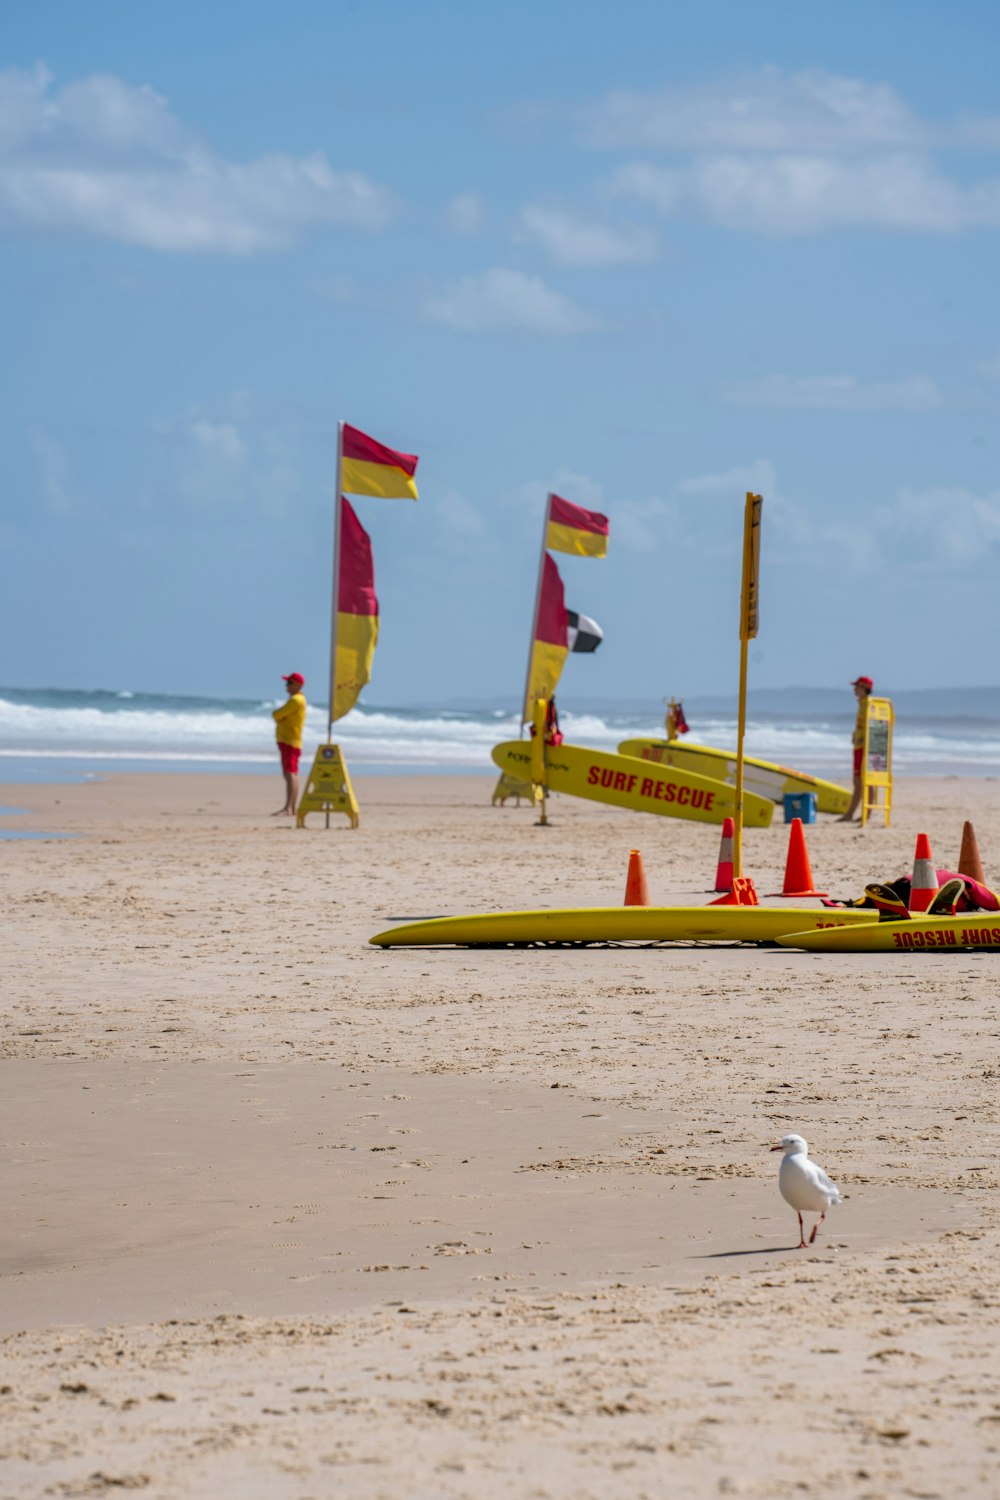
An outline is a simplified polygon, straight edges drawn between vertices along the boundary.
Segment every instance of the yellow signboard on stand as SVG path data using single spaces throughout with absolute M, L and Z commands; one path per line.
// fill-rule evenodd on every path
M 492 795 L 492 804 L 504 806 L 509 799 L 514 798 L 518 807 L 522 798 L 533 804 L 541 799 L 541 789 L 533 785 L 530 781 L 512 776 L 507 773 L 501 773 Z
M 869 697 L 866 701 L 867 708 L 862 761 L 862 792 L 861 821 L 863 826 L 867 821 L 869 814 L 882 808 L 886 827 L 890 822 L 892 797 L 892 744 L 894 713 L 892 702 L 887 698 Z M 882 802 L 878 801 L 881 790 Z
M 342 813 L 348 817 L 352 828 L 359 826 L 359 810 L 344 757 L 338 744 L 325 743 L 318 747 L 305 789 L 299 801 L 297 815 L 297 827 L 305 827 L 305 817 L 311 812 Z

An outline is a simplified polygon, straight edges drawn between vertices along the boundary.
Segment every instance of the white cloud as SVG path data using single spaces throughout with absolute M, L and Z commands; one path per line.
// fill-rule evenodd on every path
M 87 233 L 151 249 L 245 254 L 285 244 L 310 226 L 326 223 L 357 229 L 378 229 L 388 222 L 395 210 L 390 192 L 361 173 L 333 169 L 321 152 L 298 158 L 275 151 L 241 164 L 213 154 L 170 114 L 168 103 L 147 86 L 135 87 L 113 77 L 92 77 L 53 91 L 51 75 L 41 66 L 30 72 L 15 70 L 0 75 L 0 229 Z
M 923 147 L 942 134 L 939 128 L 922 123 L 890 86 L 816 70 L 787 74 L 772 66 L 755 72 L 692 86 L 679 86 L 654 92 L 618 91 L 576 112 L 574 122 L 578 136 L 588 145 L 604 148 L 705 152 L 721 150 L 826 152 Z M 962 126 L 968 134 L 973 121 Z
M 738 404 L 787 408 L 805 408 L 848 411 L 868 411 L 894 409 L 909 411 L 926 411 L 942 405 L 942 396 L 935 382 L 928 377 L 920 376 L 893 382 L 862 382 L 850 375 L 803 377 L 796 378 L 777 375 L 729 387 L 725 398 Z
M 869 532 L 857 526 L 828 522 L 823 516 L 818 525 L 811 512 L 808 498 L 791 498 L 781 490 L 774 465 L 765 459 L 687 479 L 678 485 L 679 494 L 702 498 L 702 505 L 697 512 L 685 511 L 688 531 L 700 520 L 714 538 L 719 534 L 720 507 L 725 519 L 726 536 L 742 533 L 744 496 L 749 492 L 762 495 L 764 502 L 764 523 L 769 558 L 778 562 L 822 548 L 829 549 L 856 568 L 865 566 L 874 554 Z
M 891 540 L 894 562 L 907 563 L 928 571 L 949 563 L 962 569 L 986 558 L 995 567 L 994 549 L 1000 542 L 1000 492 L 979 495 L 959 487 L 916 492 L 904 490 L 893 504 L 875 509 L 870 522 L 876 532 Z
M 213 423 L 203 419 L 196 419 L 191 423 L 190 432 L 195 441 L 201 448 L 226 460 L 242 461 L 245 455 L 244 444 L 234 423 Z
M 726 511 L 734 528 L 741 526 L 743 493 L 750 491 L 764 495 L 764 543 L 770 563 L 788 563 L 800 558 L 824 557 L 831 569 L 842 568 L 854 573 L 879 573 L 890 554 L 895 568 L 908 570 L 921 575 L 932 574 L 946 566 L 965 571 L 982 562 L 995 569 L 995 549 L 1000 543 L 1000 490 L 981 495 L 956 487 L 920 491 L 904 490 L 893 500 L 882 504 L 866 503 L 863 519 L 833 517 L 807 495 L 792 497 L 782 494 L 773 464 L 762 459 L 729 470 L 690 478 L 678 486 L 680 492 L 711 503 L 708 517 L 714 533 L 718 530 L 718 513 L 713 501 L 732 502 Z M 688 534 L 700 517 L 687 512 Z
M 615 502 L 611 519 L 611 540 L 626 550 L 646 552 L 657 548 L 667 532 L 672 531 L 676 528 L 679 516 L 677 507 L 655 496 L 644 500 Z
M 595 319 L 563 294 L 550 288 L 539 277 L 504 268 L 492 268 L 481 273 L 464 278 L 448 291 L 426 299 L 423 308 L 425 318 L 464 332 L 493 332 L 520 331 L 564 335 L 589 331 L 598 326 Z
M 455 233 L 468 236 L 479 233 L 484 225 L 486 216 L 485 207 L 481 198 L 475 193 L 467 192 L 455 196 L 446 204 L 445 215 L 446 225 Z
M 767 460 L 757 460 L 751 464 L 736 466 L 724 471 L 716 472 L 690 478 L 681 482 L 678 486 L 680 493 L 695 494 L 741 495 L 749 492 L 771 494 L 776 487 L 775 470 Z
M 557 121 L 587 147 L 650 155 L 622 163 L 603 186 L 608 197 L 626 197 L 663 215 L 685 214 L 727 227 L 777 235 L 812 234 L 843 227 L 953 234 L 978 227 L 1000 228 L 1000 176 L 976 176 L 978 165 L 959 177 L 942 167 L 936 157 L 943 152 L 1000 152 L 1000 115 L 936 120 L 922 118 L 890 85 L 815 69 L 791 73 L 767 66 L 755 72 L 647 92 L 622 90 L 585 105 L 544 107 L 534 111 L 535 122 Z M 671 157 L 656 161 L 653 152 Z
M 608 224 L 586 219 L 566 211 L 528 204 L 520 213 L 520 226 L 524 236 L 540 244 L 554 264 L 566 267 L 606 267 L 651 261 L 656 257 L 658 246 L 655 235 L 646 228 L 628 225 L 615 227 Z
M 921 156 L 901 155 L 843 159 L 817 155 L 747 155 L 708 156 L 683 167 L 663 168 L 645 163 L 631 163 L 614 172 L 605 187 L 610 195 L 643 201 L 664 215 L 688 211 L 724 226 L 774 234 L 805 234 L 846 227 L 953 233 L 972 227 L 1000 227 L 1000 179 L 989 179 L 968 188 L 951 181 Z
M 219 413 L 195 412 L 161 430 L 173 440 L 176 491 L 192 504 L 209 508 L 241 507 L 255 514 L 283 517 L 289 513 L 302 485 L 297 463 L 302 445 L 297 434 L 268 421 L 249 392 L 239 391 L 230 396 Z

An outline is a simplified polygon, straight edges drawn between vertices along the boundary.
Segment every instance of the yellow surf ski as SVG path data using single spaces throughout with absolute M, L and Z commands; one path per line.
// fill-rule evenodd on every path
M 370 943 L 379 947 L 441 945 L 478 946 L 679 942 L 723 942 L 772 943 L 791 931 L 798 933 L 810 927 L 843 928 L 857 922 L 868 923 L 871 914 L 859 909 L 735 907 L 635 907 L 631 906 L 519 911 L 433 918 L 401 925 L 372 937 Z
M 674 767 L 662 768 L 640 759 L 564 744 L 546 748 L 546 782 L 548 790 L 630 809 L 672 817 L 718 824 L 735 815 L 735 793 L 721 780 Z M 530 781 L 532 776 L 531 741 L 519 740 L 501 743 L 493 748 L 492 759 L 506 775 Z M 748 791 L 744 797 L 744 827 L 769 826 L 773 817 L 774 801 Z
M 777 939 L 782 945 L 817 952 L 907 952 L 926 951 L 955 953 L 972 949 L 1000 949 L 1000 912 L 936 917 L 913 917 L 909 920 L 873 922 L 869 911 L 866 923 L 836 930 L 808 930 L 783 935 Z
M 744 756 L 744 784 L 750 791 L 779 804 L 786 793 L 814 792 L 817 799 L 817 811 L 842 815 L 850 802 L 850 790 L 837 784 L 774 763 Z M 654 739 L 629 739 L 618 745 L 619 753 L 717 779 L 734 786 L 736 777 L 736 753 L 676 740 Z

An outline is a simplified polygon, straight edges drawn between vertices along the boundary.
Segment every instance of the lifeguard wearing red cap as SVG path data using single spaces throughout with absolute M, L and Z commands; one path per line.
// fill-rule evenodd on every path
M 869 691 L 874 687 L 874 681 L 870 676 L 864 675 L 856 679 L 851 683 L 851 687 L 860 685 L 866 687 Z
M 282 680 L 289 682 L 298 682 L 299 684 L 304 686 L 305 680 L 301 673 L 293 672 L 283 676 Z

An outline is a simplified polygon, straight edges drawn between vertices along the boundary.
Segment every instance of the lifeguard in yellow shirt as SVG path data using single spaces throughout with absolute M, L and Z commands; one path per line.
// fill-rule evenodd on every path
M 286 789 L 285 806 L 274 815 L 295 816 L 299 790 L 299 765 L 307 707 L 303 689 L 306 681 L 300 673 L 294 672 L 283 677 L 288 693 L 287 702 L 273 712 L 273 717 L 276 722 L 276 737 Z
M 862 764 L 866 722 L 868 709 L 867 702 L 873 691 L 874 683 L 870 676 L 862 675 L 851 684 L 858 704 L 855 726 L 852 737 L 853 759 L 853 786 L 851 799 L 848 809 L 838 821 L 851 822 L 861 803 L 863 786 Z

